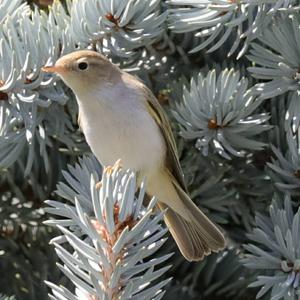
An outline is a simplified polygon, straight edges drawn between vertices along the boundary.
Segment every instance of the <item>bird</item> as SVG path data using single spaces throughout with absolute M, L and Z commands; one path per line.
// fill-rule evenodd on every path
M 164 211 L 164 220 L 182 255 L 189 261 L 199 261 L 213 252 L 218 252 L 225 248 L 225 239 L 223 234 L 211 220 L 197 207 L 188 194 L 182 170 L 180 165 L 175 141 L 168 118 L 159 102 L 150 89 L 137 77 L 122 70 L 102 54 L 91 50 L 79 50 L 60 57 L 54 65 L 42 67 L 42 71 L 50 73 L 56 73 L 62 80 L 75 94 L 79 110 L 78 123 L 91 150 L 101 164 L 105 166 L 113 165 L 116 160 L 121 159 L 123 168 L 132 170 L 137 173 L 137 178 L 146 178 L 146 192 L 149 197 L 155 196 L 158 200 L 158 207 Z

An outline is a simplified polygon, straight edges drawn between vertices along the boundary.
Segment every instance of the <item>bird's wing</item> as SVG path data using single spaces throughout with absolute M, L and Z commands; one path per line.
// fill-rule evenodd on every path
M 79 109 L 78 114 L 78 121 L 77 122 L 80 129 L 82 131 L 81 117 L 81 114 Z
M 156 98 L 153 94 L 147 87 L 143 85 L 143 91 L 146 99 L 147 109 L 158 125 L 161 131 L 166 143 L 167 149 L 166 162 L 166 166 L 169 172 L 173 175 L 184 191 L 187 191 L 187 189 L 184 181 L 183 174 L 179 161 L 177 151 L 177 147 L 175 141 L 169 121 L 163 109 Z

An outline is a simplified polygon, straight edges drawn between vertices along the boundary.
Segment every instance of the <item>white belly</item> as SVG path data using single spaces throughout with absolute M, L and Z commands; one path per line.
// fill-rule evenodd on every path
M 92 151 L 103 166 L 113 165 L 117 159 L 121 159 L 124 168 L 130 168 L 136 171 L 141 171 L 146 173 L 155 167 L 157 167 L 163 162 L 165 155 L 165 143 L 161 134 L 160 130 L 155 122 L 143 107 L 141 102 L 136 99 L 112 99 L 108 102 L 94 100 L 92 106 L 79 100 L 80 118 L 81 127 L 88 143 Z

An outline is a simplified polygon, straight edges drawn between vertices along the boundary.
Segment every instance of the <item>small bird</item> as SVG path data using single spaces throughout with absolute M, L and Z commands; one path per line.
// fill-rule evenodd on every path
M 193 202 L 188 195 L 179 161 L 175 142 L 168 119 L 158 101 L 149 89 L 137 78 L 123 71 L 111 62 L 104 56 L 96 52 L 87 50 L 80 50 L 61 57 L 53 66 L 44 67 L 43 71 L 58 74 L 68 87 L 69 86 L 76 96 L 79 108 L 79 125 L 92 151 L 101 164 L 106 166 L 113 165 L 116 160 L 121 159 L 124 168 L 129 168 L 135 171 L 139 179 L 146 178 L 147 184 L 147 195 L 158 197 L 158 205 L 160 209 L 165 210 L 164 220 L 184 257 L 191 262 L 201 260 L 212 252 L 217 252 L 225 247 L 225 238 L 220 231 Z

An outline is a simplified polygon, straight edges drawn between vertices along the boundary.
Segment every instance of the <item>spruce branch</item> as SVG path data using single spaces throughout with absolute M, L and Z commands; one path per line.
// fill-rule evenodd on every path
M 17 299 L 27 299 L 38 300 L 47 298 L 47 287 L 43 281 L 46 280 L 52 280 L 58 283 L 66 284 L 65 280 L 62 280 L 61 275 L 55 267 L 57 261 L 57 257 L 53 248 L 49 246 L 49 240 L 53 236 L 53 229 L 42 225 L 41 220 L 42 209 L 37 210 L 33 207 L 33 203 L 23 203 L 9 192 L 1 193 L 1 202 L 0 245 L 0 264 L 1 274 L 5 275 L 0 277 L 0 281 L 1 291 L 6 294 L 14 294 Z
M 226 177 L 226 181 L 229 181 L 226 187 L 235 191 L 234 198 L 234 205 L 232 205 L 229 213 L 230 217 L 229 222 L 231 225 L 228 230 L 229 234 L 234 241 L 240 243 L 245 241 L 245 236 L 241 230 L 251 231 L 255 222 L 254 221 L 255 214 L 258 212 L 264 212 L 269 203 L 269 199 L 272 197 L 274 188 L 272 182 L 268 176 L 266 176 L 265 171 L 266 161 L 268 161 L 271 151 L 263 150 L 264 151 L 259 151 L 254 154 L 249 154 L 243 159 L 237 158 L 231 162 L 231 167 Z M 262 165 L 259 165 L 260 160 L 262 160 Z
M 287 132 L 290 128 L 293 132 L 296 132 L 300 126 L 300 90 L 295 91 L 297 92 L 289 92 L 287 96 L 288 107 L 286 111 L 285 118 L 285 129 Z
M 0 0 L 0 69 L 0 274 L 1 299 L 11 295 L 18 299 L 38 300 L 47 298 L 48 286 L 52 289 L 51 299 L 162 299 L 252 299 L 257 290 L 244 288 L 251 282 L 262 290 L 257 295 L 265 299 L 299 299 L 299 211 L 293 213 L 293 202 L 286 196 L 285 205 L 278 195 L 267 218 L 260 215 L 265 212 L 276 187 L 282 193 L 291 194 L 296 204 L 299 199 L 299 126 L 300 122 L 299 87 L 299 0 L 149 0 L 68 0 L 56 1 L 42 12 L 29 0 Z M 40 66 L 54 63 L 62 55 L 85 47 L 102 52 L 122 68 L 140 76 L 168 110 L 168 104 L 172 105 L 171 93 L 181 100 L 172 106 L 177 119 L 171 118 L 171 125 L 178 133 L 181 125 L 183 136 L 177 140 L 186 182 L 193 201 L 216 222 L 224 225 L 229 246 L 222 253 L 211 255 L 198 264 L 187 263 L 171 241 L 161 249 L 166 231 L 160 224 L 162 216 L 154 211 L 154 199 L 145 207 L 143 201 L 144 184 L 137 183 L 133 172 L 120 170 L 105 170 L 100 191 L 95 186 L 100 180 L 101 167 L 95 158 L 86 156 L 62 174 L 61 170 L 78 160 L 78 155 L 89 150 L 77 126 L 77 107 L 71 92 L 55 77 L 40 73 Z M 52 197 L 57 182 L 58 199 L 49 201 L 46 211 L 56 217 L 47 221 L 50 227 L 42 224 L 46 217 L 43 208 L 43 201 Z M 166 272 L 169 255 L 173 250 L 179 253 L 172 258 L 173 269 Z M 252 78 L 245 79 L 244 62 L 251 65 Z M 236 55 L 244 59 L 233 65 L 227 61 Z M 168 276 L 176 277 L 165 292 Z M 189 82 L 184 78 L 178 83 L 179 76 L 189 78 L 200 73 Z M 247 59 L 242 56 L 249 46 L 251 50 Z M 247 243 L 245 256 L 239 245 Z M 246 233 L 250 231 L 256 227 L 248 242 Z M 252 80 L 259 83 L 251 90 Z M 273 144 L 270 150 L 263 147 Z M 51 238 L 54 247 L 48 245 Z M 59 269 L 55 264 L 60 259 Z
M 226 173 L 230 170 L 229 166 L 223 165 L 211 155 L 208 159 L 199 155 L 198 150 L 188 145 L 188 155 L 181 159 L 181 164 L 183 168 L 185 179 L 192 199 L 204 212 L 209 214 L 212 220 L 220 224 L 226 224 L 230 221 L 229 216 L 232 207 L 237 204 L 234 198 L 235 191 L 228 187 L 229 181 L 226 180 Z
M 240 79 L 240 74 L 232 69 L 224 69 L 217 78 L 216 70 L 210 71 L 205 77 L 201 73 L 196 77 L 192 78 L 190 82 L 190 87 L 183 86 L 183 100 L 175 104 L 174 116 L 181 125 L 182 129 L 181 133 L 184 138 L 196 140 L 196 147 L 207 157 L 210 147 L 220 155 L 227 159 L 231 159 L 231 155 L 241 157 L 245 155 L 245 149 L 254 150 L 262 150 L 265 144 L 252 138 L 269 129 L 270 125 L 262 125 L 269 119 L 269 115 L 265 113 L 256 114 L 255 111 L 261 102 L 251 95 L 250 90 L 247 90 L 248 86 L 248 80 L 244 77 Z
M 293 204 L 288 193 L 284 198 L 284 205 L 280 206 L 281 200 L 279 196 L 276 195 L 269 210 L 269 216 L 263 216 L 259 214 L 256 217 L 256 224 L 257 226 L 249 236 L 251 243 L 244 246 L 247 252 L 241 262 L 248 268 L 258 270 L 259 274 L 256 281 L 251 283 L 250 287 L 261 287 L 256 298 L 260 298 L 268 292 L 272 300 L 287 299 L 296 299 L 299 294 L 299 283 L 300 275 L 299 271 L 300 253 L 299 236 L 300 212 L 299 208 L 295 214 L 293 211 Z
M 24 1 L 20 0 L 2 0 L 0 4 L 0 26 L 3 24 L 8 17 L 14 20 L 15 21 L 17 21 L 19 13 L 30 13 L 30 7 L 25 4 L 27 3 L 21 3 Z
M 27 152 L 27 163 L 25 171 L 27 176 L 32 168 L 37 145 L 44 162 L 45 169 L 49 171 L 49 165 L 47 148 L 52 145 L 52 138 L 57 139 L 69 147 L 75 145 L 69 135 L 73 127 L 63 108 L 68 99 L 61 84 L 54 79 L 44 75 L 40 69 L 48 62 L 55 62 L 61 55 L 74 49 L 74 44 L 70 37 L 69 28 L 63 20 L 66 14 L 62 5 L 58 1 L 50 11 L 49 16 L 44 12 L 37 10 L 31 11 L 28 5 L 22 4 L 14 11 L 11 7 L 16 1 L 11 2 L 9 7 L 5 1 L 7 8 L 6 15 L 0 26 L 0 52 L 5 59 L 0 61 L 0 119 L 1 124 L 0 141 L 0 168 L 9 168 L 19 157 L 21 152 Z
M 61 231 L 63 235 L 52 240 L 57 253 L 63 264 L 58 264 L 61 271 L 72 281 L 76 288 L 76 296 L 63 287 L 47 282 L 53 293 L 52 299 L 161 299 L 164 293 L 163 288 L 170 280 L 158 281 L 159 277 L 170 268 L 159 266 L 169 258 L 170 254 L 154 258 L 150 258 L 164 243 L 166 239 L 162 236 L 167 232 L 160 224 L 163 214 L 154 214 L 155 198 L 151 200 L 147 207 L 142 207 L 145 193 L 145 186 L 142 182 L 139 188 L 139 194 L 135 196 L 137 186 L 135 174 L 130 171 L 123 171 L 116 166 L 104 169 L 100 190 L 96 189 L 96 182 L 100 179 L 97 173 L 100 169 L 94 158 L 85 157 L 74 167 L 69 167 L 70 173 L 63 173 L 69 185 L 63 184 L 58 185 L 58 193 L 72 204 L 65 204 L 55 201 L 46 201 L 52 207 L 45 210 L 58 217 L 54 220 L 45 221 L 47 224 L 57 226 Z M 66 241 L 72 247 L 72 251 L 66 250 L 61 244 Z
M 300 127 L 294 135 L 290 129 L 286 135 L 287 140 L 288 150 L 285 155 L 278 149 L 273 146 L 272 149 L 277 159 L 272 159 L 272 163 L 268 163 L 268 165 L 271 170 L 271 176 L 275 182 L 276 187 L 280 190 L 286 192 L 296 195 L 300 195 L 300 133 Z
M 8 296 L 1 294 L 0 295 L 0 300 L 14 300 L 17 299 L 13 296 Z
M 252 92 L 259 95 L 261 99 L 268 99 L 285 93 L 291 91 L 297 95 L 296 99 L 292 101 L 299 101 L 300 81 L 299 69 L 300 63 L 300 21 L 298 13 L 287 16 L 283 13 L 280 18 L 274 20 L 270 26 L 265 30 L 259 39 L 260 43 L 252 43 L 250 53 L 247 58 L 257 66 L 247 68 L 253 75 L 253 77 L 266 81 L 266 82 L 257 84 Z
M 12 167 L 5 170 L 1 170 L 0 183 L 0 266 L 1 274 L 5 274 L 5 276 L 0 276 L 0 282 L 1 292 L 9 295 L 14 294 L 17 299 L 27 299 L 34 300 L 47 299 L 47 287 L 42 280 L 50 280 L 54 281 L 58 284 L 67 284 L 65 280 L 55 266 L 57 260 L 57 256 L 53 248 L 49 246 L 49 241 L 54 235 L 54 229 L 43 225 L 42 223 L 46 218 L 42 207 L 44 199 L 48 197 L 55 187 L 56 181 L 59 176 L 59 169 L 66 164 L 66 157 L 57 151 L 54 144 L 48 160 L 52 161 L 47 175 L 41 168 L 43 162 L 38 155 L 34 161 L 32 171 L 24 181 L 24 173 L 27 157 L 22 155 Z
M 198 263 L 193 265 L 183 262 L 176 268 L 173 267 L 170 271 L 171 275 L 174 273 L 181 279 L 181 284 L 182 295 L 180 299 L 185 299 L 189 296 L 193 299 L 203 299 L 207 300 L 214 299 L 228 299 L 235 300 L 246 299 L 250 292 L 246 288 L 255 278 L 252 270 L 249 270 L 243 266 L 239 260 L 240 249 L 231 246 L 231 247 L 218 254 L 214 254 L 208 257 L 204 260 Z M 166 293 L 166 299 L 175 299 L 173 298 L 168 298 L 169 294 L 173 295 L 176 285 L 169 288 Z
M 297 2 L 293 0 L 288 1 L 284 0 L 261 0 L 257 1 L 249 0 L 238 1 L 218 0 L 186 1 L 182 0 L 170 0 L 169 19 L 169 28 L 175 32 L 179 33 L 190 32 L 194 32 L 195 36 L 203 38 L 202 42 L 189 52 L 194 53 L 208 47 L 207 53 L 210 53 L 218 49 L 228 40 L 233 36 L 233 40 L 228 51 L 228 56 L 232 55 L 235 51 L 239 50 L 238 58 L 244 55 L 251 41 L 258 37 L 262 31 L 267 25 L 277 10 L 290 8 Z M 242 45 L 241 49 L 238 48 Z
M 260 43 L 252 43 L 250 53 L 247 57 L 256 65 L 248 68 L 254 78 L 263 80 L 265 82 L 256 84 L 253 90 L 253 95 L 259 95 L 259 99 L 269 99 L 279 95 L 286 96 L 289 104 L 285 116 L 285 127 L 291 127 L 295 130 L 299 127 L 300 121 L 300 49 L 300 15 L 295 13 L 288 16 L 282 14 L 280 18 L 274 20 L 270 26 L 265 30 L 259 39 Z
M 102 51 L 111 52 L 116 56 L 125 57 L 133 55 L 135 50 L 155 42 L 165 30 L 164 25 L 166 17 L 166 12 L 160 13 L 160 0 L 150 1 L 146 7 L 145 2 L 140 0 L 126 1 L 116 1 L 110 0 L 106 1 L 96 0 L 81 0 L 79 1 L 74 1 L 71 11 L 71 19 L 72 33 L 75 38 L 85 46 L 89 44 L 100 47 Z

